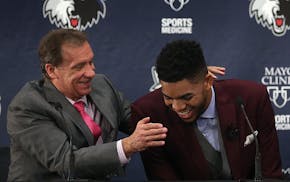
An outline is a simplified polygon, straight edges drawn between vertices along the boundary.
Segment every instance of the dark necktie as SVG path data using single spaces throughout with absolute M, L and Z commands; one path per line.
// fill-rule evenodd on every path
M 101 130 L 100 126 L 96 123 L 94 121 L 87 113 L 84 109 L 85 107 L 85 105 L 83 101 L 79 101 L 75 103 L 74 102 L 74 107 L 78 110 L 83 119 L 93 135 L 94 135 L 95 141 L 97 141 L 97 140 L 101 134 Z

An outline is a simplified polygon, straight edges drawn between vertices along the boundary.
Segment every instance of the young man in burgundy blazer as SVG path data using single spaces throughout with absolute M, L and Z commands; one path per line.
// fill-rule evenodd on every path
M 149 148 L 141 153 L 148 180 L 198 180 L 221 179 L 253 179 L 255 175 L 255 159 L 256 147 L 253 135 L 242 109 L 243 106 L 254 131 L 258 131 L 257 138 L 261 155 L 261 173 L 264 178 L 282 178 L 278 140 L 275 126 L 273 110 L 265 86 L 250 81 L 234 80 L 215 80 L 209 75 L 200 45 L 196 41 L 179 40 L 168 44 L 163 48 L 157 59 L 156 68 L 160 82 L 162 87 L 137 100 L 132 106 L 132 117 L 133 123 L 145 117 L 150 117 L 152 122 L 159 122 L 168 128 L 167 136 L 165 145 L 161 147 Z M 247 135 L 249 139 L 246 143 Z

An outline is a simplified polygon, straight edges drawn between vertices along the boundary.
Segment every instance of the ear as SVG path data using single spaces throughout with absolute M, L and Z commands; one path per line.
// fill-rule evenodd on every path
M 211 89 L 211 88 L 213 84 L 214 78 L 208 73 L 205 77 L 205 81 L 204 82 L 206 90 L 207 89 Z
M 45 67 L 46 72 L 50 79 L 54 79 L 58 78 L 56 71 L 55 66 L 54 66 L 51 64 L 46 64 Z

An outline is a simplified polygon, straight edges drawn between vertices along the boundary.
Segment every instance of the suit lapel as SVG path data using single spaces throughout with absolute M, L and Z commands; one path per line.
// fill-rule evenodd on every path
M 100 113 L 101 113 L 102 117 L 101 116 L 100 126 L 102 129 L 102 137 L 104 142 L 108 142 L 112 140 L 114 138 L 110 135 L 113 134 L 112 130 L 115 128 L 118 128 L 116 118 L 117 118 L 115 108 L 109 107 L 113 104 L 108 103 L 109 100 L 109 96 L 107 95 L 99 89 L 97 90 L 93 90 L 89 95 L 91 99 Z M 108 99 L 104 99 L 104 98 L 108 98 Z
M 218 117 L 219 117 L 221 132 L 223 140 L 226 153 L 231 171 L 233 176 L 238 176 L 240 175 L 234 173 L 240 173 L 241 169 L 240 168 L 241 160 L 240 162 L 241 155 L 240 142 L 239 127 L 237 119 L 238 119 L 236 111 L 237 107 L 236 100 L 228 95 L 228 91 L 224 90 L 221 86 L 220 88 L 218 84 L 214 85 L 216 97 L 216 105 Z
M 44 84 L 45 90 L 44 88 L 44 92 L 49 103 L 60 104 L 62 109 L 62 113 L 65 121 L 64 121 L 68 128 L 71 128 L 71 123 L 73 123 L 82 133 L 85 137 L 89 145 L 93 145 L 94 143 L 94 139 L 92 134 L 79 113 L 65 97 L 62 93 L 59 92 L 49 80 L 45 80 Z M 73 136 L 73 133 L 70 134 Z
M 165 126 L 168 128 L 168 138 L 171 141 L 166 142 L 170 152 L 169 152 L 175 162 L 180 166 L 185 166 L 181 170 L 183 175 L 188 179 L 199 177 L 205 176 L 210 177 L 210 172 L 208 164 L 204 156 L 195 134 L 194 129 L 191 123 L 186 123 L 173 111 L 167 108 L 166 107 L 167 112 L 165 116 L 164 120 L 168 121 L 168 125 Z
M 182 123 L 182 125 L 185 136 L 183 140 L 187 145 L 186 147 L 185 145 L 185 151 L 187 151 L 187 153 L 188 157 L 185 157 L 189 160 L 187 160 L 188 166 L 192 166 L 185 169 L 189 175 L 190 176 L 194 177 L 195 175 L 204 176 L 210 177 L 211 175 L 209 166 L 204 154 L 203 155 L 202 149 L 195 134 L 194 127 L 195 126 L 190 125 L 190 126 L 186 123 Z M 193 173 L 192 169 L 196 169 L 196 172 Z

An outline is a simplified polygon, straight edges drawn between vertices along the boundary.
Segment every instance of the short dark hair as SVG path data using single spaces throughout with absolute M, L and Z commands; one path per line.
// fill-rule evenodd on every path
M 203 54 L 200 44 L 195 41 L 189 40 L 176 40 L 167 44 L 161 51 L 157 58 L 156 64 L 156 68 L 159 79 L 166 82 L 175 82 L 180 81 L 184 79 L 196 79 L 201 77 L 199 76 L 205 76 L 208 72 L 206 63 Z
M 61 51 L 62 45 L 68 43 L 80 46 L 85 42 L 88 41 L 86 36 L 84 32 L 76 31 L 78 30 L 68 29 L 56 29 L 48 32 L 41 40 L 38 48 L 38 52 L 41 63 L 41 70 L 44 76 L 48 77 L 48 76 L 45 69 L 45 65 L 48 64 L 52 64 L 53 66 L 57 66 L 61 64 L 62 62 L 62 56 Z

